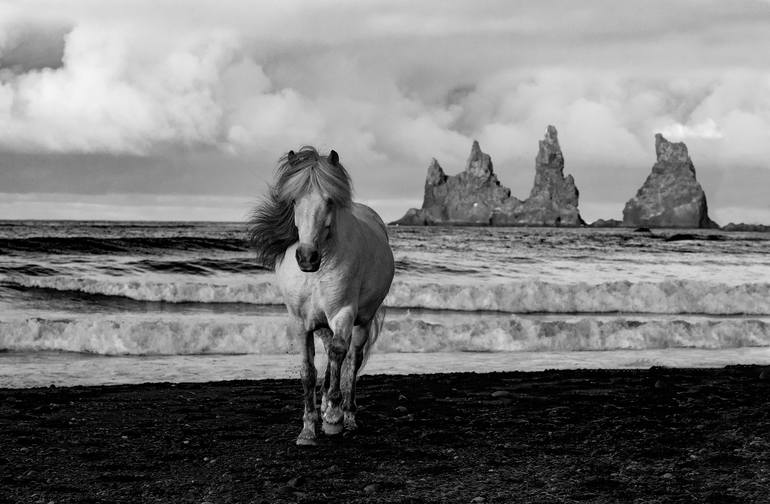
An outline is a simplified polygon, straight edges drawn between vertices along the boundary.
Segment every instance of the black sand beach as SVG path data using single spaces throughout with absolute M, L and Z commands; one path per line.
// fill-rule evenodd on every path
M 293 444 L 301 425 L 300 380 L 0 390 L 0 503 L 54 503 L 397 502 L 770 502 L 770 376 L 759 367 L 740 366 L 717 369 L 584 370 L 519 373 L 364 376 L 359 382 L 362 430 L 351 437 L 323 438 L 319 447 L 302 449 Z

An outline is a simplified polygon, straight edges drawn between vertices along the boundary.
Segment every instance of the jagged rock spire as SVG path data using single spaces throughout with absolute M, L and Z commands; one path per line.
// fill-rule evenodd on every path
M 546 130 L 544 139 L 539 141 L 539 149 L 536 158 L 536 166 L 546 166 L 557 165 L 563 169 L 564 162 L 562 152 L 558 140 L 558 133 L 555 127 L 551 125 L 549 125 Z
M 487 178 L 493 174 L 493 165 L 490 157 L 487 153 L 482 152 L 478 141 L 474 140 L 472 145 L 470 154 L 466 163 L 465 171 L 476 177 L 483 178 Z
M 708 228 L 717 226 L 709 217 L 705 193 L 696 178 L 695 169 L 684 142 L 670 142 L 657 132 L 655 139 L 656 162 L 653 166 L 650 174 L 635 196 L 626 203 L 623 212 L 623 222 L 624 226 Z
M 500 184 L 493 170 L 493 164 L 490 156 L 482 151 L 478 142 L 474 140 L 464 171 L 454 176 L 447 176 L 435 158 L 431 161 L 425 183 L 425 192 L 422 208 L 409 210 L 405 216 L 395 223 L 410 225 L 443 224 L 554 226 L 578 226 L 583 223 L 577 210 L 578 192 L 571 176 L 563 177 L 564 161 L 559 144 L 556 128 L 548 126 L 544 139 L 540 141 L 536 164 L 535 184 L 528 200 L 523 201 L 511 196 L 511 190 Z
M 445 182 L 447 177 L 445 173 L 439 163 L 435 158 L 432 158 L 431 162 L 429 166 L 427 175 L 426 180 L 426 185 L 430 185 L 432 186 L 439 185 Z
M 686 145 L 682 142 L 670 142 L 664 138 L 661 133 L 656 133 L 655 138 L 655 149 L 658 163 L 687 163 L 692 164 Z

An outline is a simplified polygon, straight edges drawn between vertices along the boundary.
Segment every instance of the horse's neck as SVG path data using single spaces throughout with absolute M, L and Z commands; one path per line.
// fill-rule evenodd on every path
M 358 231 L 359 222 L 353 214 L 351 209 L 340 209 L 335 213 L 334 234 L 334 238 L 343 241 L 350 240 Z
M 344 250 L 346 245 L 356 240 L 360 233 L 358 220 L 353 214 L 351 209 L 338 209 L 335 215 L 332 238 L 330 242 L 330 246 L 333 252 L 340 252 Z

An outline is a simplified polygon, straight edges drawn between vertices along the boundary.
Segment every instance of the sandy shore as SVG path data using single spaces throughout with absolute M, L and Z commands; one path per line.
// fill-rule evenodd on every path
M 323 438 L 320 446 L 308 449 L 293 445 L 301 425 L 300 380 L 284 380 L 0 390 L 0 502 L 39 503 L 240 502 L 528 502 L 770 502 L 770 375 L 759 367 L 741 366 L 721 369 L 576 370 L 515 373 L 364 376 L 360 381 L 361 431 L 350 437 Z

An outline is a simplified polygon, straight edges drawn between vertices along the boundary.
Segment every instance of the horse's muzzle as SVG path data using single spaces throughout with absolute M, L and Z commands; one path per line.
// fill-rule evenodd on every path
M 295 256 L 300 270 L 304 272 L 315 272 L 320 268 L 321 256 L 317 249 L 311 246 L 300 245 L 297 249 Z

